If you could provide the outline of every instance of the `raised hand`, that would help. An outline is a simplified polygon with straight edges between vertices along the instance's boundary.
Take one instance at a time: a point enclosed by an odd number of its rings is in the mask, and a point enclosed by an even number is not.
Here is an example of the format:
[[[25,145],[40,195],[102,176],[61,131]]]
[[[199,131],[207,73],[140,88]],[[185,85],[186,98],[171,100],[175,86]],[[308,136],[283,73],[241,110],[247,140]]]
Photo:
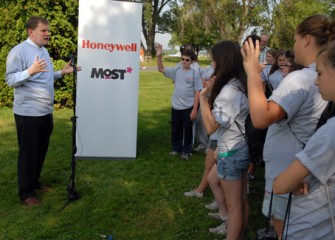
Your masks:
[[[205,87],[201,90],[200,95],[207,96],[208,94],[212,89],[213,85],[216,80],[216,76],[213,76],[209,81],[205,81]]]
[[[264,66],[259,63],[259,55],[260,53],[259,42],[260,41],[256,40],[256,47],[254,44],[251,38],[248,39],[248,40],[244,42],[241,49],[241,53],[243,57],[243,64],[247,75],[249,75],[256,72],[258,74],[263,70]]]
[[[162,47],[162,45],[161,44],[157,44],[156,49],[156,54],[157,56],[161,56],[163,52]]]

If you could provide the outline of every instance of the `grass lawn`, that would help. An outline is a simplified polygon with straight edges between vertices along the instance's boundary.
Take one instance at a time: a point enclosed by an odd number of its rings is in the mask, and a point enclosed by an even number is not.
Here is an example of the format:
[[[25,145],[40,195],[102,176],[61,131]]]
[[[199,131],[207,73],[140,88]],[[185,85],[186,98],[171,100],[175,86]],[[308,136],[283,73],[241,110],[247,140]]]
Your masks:
[[[133,160],[77,160],[76,171],[76,187],[82,196],[79,200],[71,202],[61,211],[67,199],[66,189],[71,173],[71,121],[72,111],[68,109],[56,110],[54,114],[54,129],[48,153],[41,177],[44,183],[52,185],[53,191],[39,195],[43,203],[41,206],[28,208],[19,202],[17,194],[17,175],[16,171],[17,147],[16,133],[13,116],[11,109],[0,109],[0,239],[23,239],[27,240],[48,239],[82,239],[102,239],[98,234],[112,235],[114,240],[157,240],[194,239],[198,240],[213,239],[220,239],[224,237],[208,233],[208,228],[218,226],[217,222],[207,217],[208,210],[203,206],[213,200],[211,190],[207,190],[203,199],[191,199],[183,196],[183,192],[190,190],[198,184],[203,174],[205,153],[195,153],[191,160],[183,161],[176,157],[169,156],[170,146],[170,99],[173,88],[171,82],[158,72],[141,71],[140,76],[137,158]],[[250,202],[250,218],[247,239],[253,239],[256,229],[263,227],[266,219],[261,214],[263,187],[263,170],[260,170],[251,184]]]

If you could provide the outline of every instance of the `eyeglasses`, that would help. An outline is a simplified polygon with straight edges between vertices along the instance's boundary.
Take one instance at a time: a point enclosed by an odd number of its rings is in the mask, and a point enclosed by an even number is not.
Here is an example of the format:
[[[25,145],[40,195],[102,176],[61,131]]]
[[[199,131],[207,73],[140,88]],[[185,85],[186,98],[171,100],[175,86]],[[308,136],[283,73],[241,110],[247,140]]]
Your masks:
[[[186,58],[181,58],[182,61],[190,62],[191,60],[192,59]]]

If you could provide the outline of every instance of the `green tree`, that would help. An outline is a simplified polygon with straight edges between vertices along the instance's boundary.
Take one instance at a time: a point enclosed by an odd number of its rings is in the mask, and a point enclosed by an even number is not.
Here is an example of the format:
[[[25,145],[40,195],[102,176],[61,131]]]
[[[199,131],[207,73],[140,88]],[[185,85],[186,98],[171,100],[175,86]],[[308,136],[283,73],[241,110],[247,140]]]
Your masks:
[[[273,22],[274,26],[273,31],[271,38],[271,46],[275,48],[292,48],[294,43],[294,33],[295,29],[300,22],[307,17],[314,14],[322,14],[330,16],[334,13],[334,4],[333,0],[321,0],[317,1],[311,0],[283,0],[277,5],[275,5],[274,9]]]
[[[177,0],[143,0],[142,30],[145,39],[147,47],[146,52],[152,56],[156,55],[155,54],[155,47],[154,49],[155,41],[155,37],[156,33],[165,33],[169,32],[174,21],[173,15],[171,13],[172,9],[177,7]],[[164,9],[169,8],[168,11]]]
[[[225,39],[234,40],[240,42],[247,29],[252,26],[260,26],[263,28],[268,27],[270,12],[269,4],[272,0],[195,0],[183,0],[183,6],[177,11],[175,11],[179,24],[173,30],[180,40],[184,42],[192,43],[199,49],[206,48],[216,42]]]

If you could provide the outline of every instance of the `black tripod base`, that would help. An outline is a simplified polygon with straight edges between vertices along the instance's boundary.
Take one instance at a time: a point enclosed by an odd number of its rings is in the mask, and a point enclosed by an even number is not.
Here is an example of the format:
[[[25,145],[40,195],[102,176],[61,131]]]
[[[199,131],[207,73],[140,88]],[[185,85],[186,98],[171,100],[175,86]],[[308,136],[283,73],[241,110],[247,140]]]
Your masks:
[[[79,199],[80,199],[81,196],[80,195],[76,190],[70,187],[68,187],[67,190],[68,196],[68,200],[71,201],[75,201]]]
[[[68,198],[65,204],[64,205],[60,210],[60,212],[65,209],[65,208],[68,204],[69,203],[72,201],[76,201],[76,200],[80,199],[81,196],[80,195],[74,188],[75,187],[69,186],[67,188]]]

